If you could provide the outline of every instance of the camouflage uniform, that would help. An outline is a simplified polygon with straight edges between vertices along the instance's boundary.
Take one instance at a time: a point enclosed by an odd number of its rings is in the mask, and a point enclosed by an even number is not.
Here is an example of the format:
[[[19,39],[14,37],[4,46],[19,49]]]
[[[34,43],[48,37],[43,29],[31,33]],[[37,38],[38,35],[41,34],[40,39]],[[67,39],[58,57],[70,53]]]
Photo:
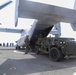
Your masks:
[[[40,33],[38,40],[41,45],[42,42],[42,35]]]
[[[26,45],[25,54],[27,54],[28,53],[30,49],[29,42],[29,36],[27,34],[25,41],[25,47]]]

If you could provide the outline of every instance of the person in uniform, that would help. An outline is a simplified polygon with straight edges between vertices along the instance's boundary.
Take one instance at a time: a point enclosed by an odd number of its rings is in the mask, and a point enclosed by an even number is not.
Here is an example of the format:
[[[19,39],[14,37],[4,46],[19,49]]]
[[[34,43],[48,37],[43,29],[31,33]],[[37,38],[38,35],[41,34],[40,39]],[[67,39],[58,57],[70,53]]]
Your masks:
[[[29,35],[26,35],[25,42],[26,49],[25,50],[25,54],[29,54],[28,53],[30,50],[30,45],[29,47],[30,44],[29,39]]]
[[[39,45],[42,46],[42,34],[40,34],[38,40]]]
[[[42,38],[42,34],[40,34],[38,40],[39,41],[41,42]]]

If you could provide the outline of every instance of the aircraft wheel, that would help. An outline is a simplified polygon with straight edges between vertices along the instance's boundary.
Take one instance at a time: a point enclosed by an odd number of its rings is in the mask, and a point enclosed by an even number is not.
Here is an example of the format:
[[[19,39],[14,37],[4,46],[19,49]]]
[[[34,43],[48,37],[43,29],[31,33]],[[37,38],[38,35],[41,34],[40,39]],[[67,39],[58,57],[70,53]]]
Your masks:
[[[21,49],[19,45],[18,47],[19,51]]]
[[[50,49],[49,54],[49,58],[53,60],[54,61],[59,61],[63,59],[64,58],[62,53],[58,48],[54,47]]]
[[[19,48],[18,44],[16,47],[16,50],[20,49]]]

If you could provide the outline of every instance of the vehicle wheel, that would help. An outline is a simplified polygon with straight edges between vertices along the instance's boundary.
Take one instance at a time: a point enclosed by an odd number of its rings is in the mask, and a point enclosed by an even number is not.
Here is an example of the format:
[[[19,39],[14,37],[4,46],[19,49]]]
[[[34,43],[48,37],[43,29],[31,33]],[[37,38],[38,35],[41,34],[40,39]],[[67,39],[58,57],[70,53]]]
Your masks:
[[[49,54],[49,58],[53,60],[54,61],[59,61],[63,59],[64,57],[62,53],[58,48],[54,47],[50,49]]]
[[[35,46],[35,53],[37,54],[41,53],[40,52],[37,46]]]

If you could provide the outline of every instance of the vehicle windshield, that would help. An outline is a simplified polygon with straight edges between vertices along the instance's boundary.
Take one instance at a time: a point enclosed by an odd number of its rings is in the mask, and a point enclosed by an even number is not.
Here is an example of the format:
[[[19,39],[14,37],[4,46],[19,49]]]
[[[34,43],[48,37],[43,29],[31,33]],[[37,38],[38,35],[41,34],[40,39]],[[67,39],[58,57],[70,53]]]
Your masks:
[[[60,41],[64,41],[68,42],[71,41],[75,41],[75,39],[73,38],[61,38],[57,39]]]

